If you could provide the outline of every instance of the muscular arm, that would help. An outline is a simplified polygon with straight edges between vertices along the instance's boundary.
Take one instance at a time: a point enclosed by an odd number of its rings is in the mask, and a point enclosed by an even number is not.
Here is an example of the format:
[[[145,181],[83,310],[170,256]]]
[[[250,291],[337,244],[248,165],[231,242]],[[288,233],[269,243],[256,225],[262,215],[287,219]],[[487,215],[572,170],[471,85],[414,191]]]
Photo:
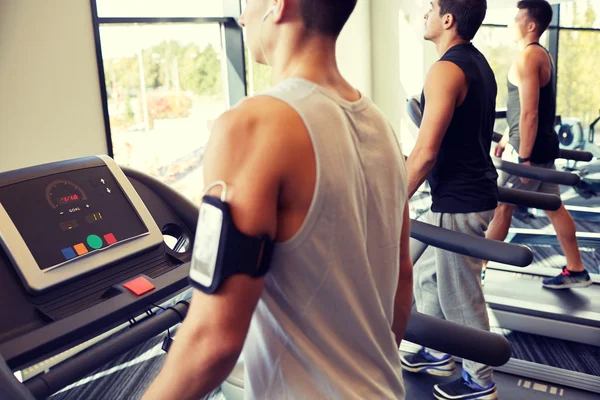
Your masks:
[[[519,154],[521,158],[530,158],[537,135],[538,126],[538,122],[540,83],[540,73],[539,62],[533,49],[527,49],[516,61],[516,68],[519,82],[520,104],[521,108],[520,123],[519,127],[520,131],[520,143]]]
[[[392,327],[392,332],[394,333],[397,345],[399,348],[404,335],[411,312],[413,300],[413,280],[412,269],[413,267],[411,258],[409,245],[410,239],[410,218],[408,200],[404,211],[404,215],[400,247],[400,274],[395,298],[394,309],[394,315]]]
[[[414,148],[408,160],[408,169],[409,181],[408,188],[409,198],[413,196],[416,191],[425,180],[435,164],[436,158],[447,129],[451,122],[455,109],[464,99],[468,86],[465,75],[459,67],[450,62],[443,61],[435,64],[431,69],[425,82],[424,91],[426,102],[422,121],[418,138]]]
[[[206,295],[195,289],[189,311],[167,356],[164,367],[143,398],[144,400],[199,399],[211,392],[228,376],[240,355],[254,310],[263,290],[264,279],[253,279],[247,276],[236,275],[228,279],[215,295]],[[278,195],[286,157],[278,125],[285,116],[262,118],[255,110],[270,110],[269,105],[258,107],[249,102],[225,114],[215,123],[205,157],[204,168],[204,178],[207,185],[220,179],[228,183],[228,199],[235,224],[242,232],[252,236],[267,233],[274,239],[277,233]],[[220,188],[212,194],[220,195]]]

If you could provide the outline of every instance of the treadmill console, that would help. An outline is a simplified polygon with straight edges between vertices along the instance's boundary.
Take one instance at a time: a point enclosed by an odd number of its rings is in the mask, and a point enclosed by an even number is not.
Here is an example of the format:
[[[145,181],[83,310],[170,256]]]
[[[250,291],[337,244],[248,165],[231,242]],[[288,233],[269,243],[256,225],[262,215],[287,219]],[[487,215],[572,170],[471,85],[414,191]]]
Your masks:
[[[37,170],[16,178],[9,173],[0,174],[0,244],[5,248],[25,286],[30,293],[39,293],[122,259],[127,256],[158,245],[162,242],[162,234],[129,181],[111,158],[98,156],[90,161],[49,170]]]

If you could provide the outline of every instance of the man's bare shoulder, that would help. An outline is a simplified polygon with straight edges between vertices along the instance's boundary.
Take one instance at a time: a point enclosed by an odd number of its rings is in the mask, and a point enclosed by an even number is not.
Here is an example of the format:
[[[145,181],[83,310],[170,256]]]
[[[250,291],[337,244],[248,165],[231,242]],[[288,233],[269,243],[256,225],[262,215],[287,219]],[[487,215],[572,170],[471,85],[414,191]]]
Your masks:
[[[468,88],[468,82],[465,73],[459,66],[452,62],[448,61],[437,61],[430,69],[426,78],[424,89],[426,97],[430,97],[428,103],[432,100],[443,102],[449,101],[453,102],[458,101],[461,95],[465,95]],[[435,96],[431,96],[433,93]]]
[[[545,63],[547,63],[548,57],[547,53],[542,47],[535,45],[527,47],[521,52],[517,55],[516,61],[517,65],[520,70],[537,70]]]
[[[256,96],[242,101],[232,108],[224,113],[216,120],[212,130],[212,135],[225,135],[234,140],[251,140],[267,141],[276,143],[289,139],[293,139],[294,134],[304,134],[306,129],[301,118],[295,110],[285,102],[269,96]]]
[[[439,61],[433,64],[428,73],[427,78],[429,80],[433,80],[437,82],[448,81],[455,81],[458,79],[465,78],[465,74],[461,68],[453,62],[443,60],[445,61]]]

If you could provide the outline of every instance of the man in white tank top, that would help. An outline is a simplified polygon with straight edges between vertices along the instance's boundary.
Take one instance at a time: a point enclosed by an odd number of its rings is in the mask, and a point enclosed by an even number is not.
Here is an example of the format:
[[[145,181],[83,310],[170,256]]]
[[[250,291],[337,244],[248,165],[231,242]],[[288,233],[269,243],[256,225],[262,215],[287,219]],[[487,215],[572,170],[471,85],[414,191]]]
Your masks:
[[[243,349],[246,368],[245,396],[252,399],[405,399],[398,348],[405,331],[412,304],[412,268],[409,251],[409,223],[407,199],[407,174],[403,154],[392,129],[376,106],[344,80],[337,67],[335,51],[337,37],[354,9],[357,0],[248,0],[240,22],[246,28],[248,48],[257,62],[272,65],[275,86],[262,95],[247,99],[220,117],[213,128],[204,163],[205,184],[221,180],[228,183],[228,199],[237,228],[251,236],[267,233],[276,241],[271,268],[265,278],[255,279],[238,274],[228,279],[214,296],[195,291],[186,317],[169,352],[163,369],[143,399],[198,399],[212,391],[229,375]]]

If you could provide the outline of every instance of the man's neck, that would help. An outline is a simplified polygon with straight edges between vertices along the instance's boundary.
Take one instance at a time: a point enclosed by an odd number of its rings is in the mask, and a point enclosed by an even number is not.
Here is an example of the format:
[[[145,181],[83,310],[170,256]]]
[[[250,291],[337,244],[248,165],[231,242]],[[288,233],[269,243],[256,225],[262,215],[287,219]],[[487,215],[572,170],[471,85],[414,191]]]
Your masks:
[[[272,64],[273,70],[273,83],[277,84],[287,79],[295,77],[299,77],[307,79],[319,84],[323,84],[341,77],[338,67],[336,57],[336,40],[327,38],[313,36],[299,40],[281,41],[278,48],[273,52],[273,60]],[[297,43],[291,47],[288,43]]]
[[[470,43],[470,42],[461,38],[456,36],[449,38],[441,38],[435,43],[438,55],[441,57],[451,48],[457,45]]]
[[[539,43],[539,36],[535,35],[528,35],[522,39],[518,42],[518,47],[519,51],[524,51],[526,47],[533,43]]]

